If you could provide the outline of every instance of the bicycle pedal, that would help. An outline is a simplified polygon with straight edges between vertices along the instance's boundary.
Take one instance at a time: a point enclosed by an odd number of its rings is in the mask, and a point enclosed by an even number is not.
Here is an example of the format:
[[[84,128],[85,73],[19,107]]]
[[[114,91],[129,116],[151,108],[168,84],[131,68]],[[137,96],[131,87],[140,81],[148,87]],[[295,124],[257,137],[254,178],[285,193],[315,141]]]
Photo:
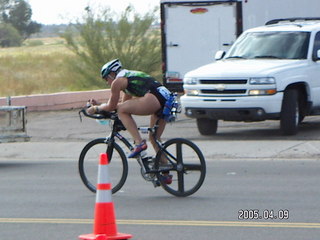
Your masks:
[[[156,180],[152,181],[155,188],[160,186],[161,185],[159,180]]]

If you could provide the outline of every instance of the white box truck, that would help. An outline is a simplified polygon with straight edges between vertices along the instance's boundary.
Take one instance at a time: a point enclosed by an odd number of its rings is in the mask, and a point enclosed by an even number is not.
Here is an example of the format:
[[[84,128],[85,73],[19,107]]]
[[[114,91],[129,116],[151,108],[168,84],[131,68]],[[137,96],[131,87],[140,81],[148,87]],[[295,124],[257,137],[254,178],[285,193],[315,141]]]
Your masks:
[[[265,24],[269,20],[278,18],[315,17],[319,15],[320,4],[320,0],[223,0],[218,1],[210,0],[161,0],[161,22],[162,38],[163,80],[164,84],[170,89],[176,91],[182,91],[183,78],[186,73],[191,70],[213,61],[215,52],[219,50],[228,50],[235,40],[244,30]]]

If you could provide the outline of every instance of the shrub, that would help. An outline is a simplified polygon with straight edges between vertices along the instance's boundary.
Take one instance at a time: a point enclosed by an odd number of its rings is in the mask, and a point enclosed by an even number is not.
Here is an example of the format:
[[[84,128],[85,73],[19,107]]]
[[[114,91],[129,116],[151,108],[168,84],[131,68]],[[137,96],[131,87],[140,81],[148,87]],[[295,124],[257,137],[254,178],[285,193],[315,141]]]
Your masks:
[[[18,32],[12,25],[8,24],[0,24],[0,43],[1,47],[9,47],[20,46],[22,42],[22,38]]]
[[[29,46],[40,46],[44,44],[43,41],[39,40],[30,40],[26,42],[26,45]]]
[[[112,59],[119,58],[125,68],[138,70],[146,72],[152,75],[159,80],[161,79],[161,38],[159,29],[153,30],[151,28],[152,24],[156,22],[156,15],[157,9],[143,16],[136,14],[130,6],[120,15],[119,19],[108,9],[104,9],[100,14],[96,15],[88,8],[87,13],[82,24],[78,23],[74,28],[66,32],[64,36],[70,49],[79,56],[80,61],[73,63],[73,67],[86,77],[87,81],[79,83],[86,87],[90,86],[105,87],[105,83],[100,78],[100,70],[102,65],[106,62]]]

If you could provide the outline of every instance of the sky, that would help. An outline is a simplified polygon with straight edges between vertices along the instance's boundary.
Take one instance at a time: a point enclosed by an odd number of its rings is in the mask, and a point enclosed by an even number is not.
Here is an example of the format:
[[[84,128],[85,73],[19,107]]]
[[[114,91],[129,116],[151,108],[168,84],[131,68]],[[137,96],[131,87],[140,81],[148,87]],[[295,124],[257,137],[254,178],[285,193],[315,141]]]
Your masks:
[[[28,0],[32,10],[32,20],[42,24],[53,24],[70,23],[70,22],[80,18],[85,13],[84,8],[89,5],[95,8],[100,6],[105,7],[110,7],[112,11],[119,12],[123,12],[124,8],[130,4],[132,4],[137,13],[145,13],[152,9],[156,6],[160,6],[160,0]]]

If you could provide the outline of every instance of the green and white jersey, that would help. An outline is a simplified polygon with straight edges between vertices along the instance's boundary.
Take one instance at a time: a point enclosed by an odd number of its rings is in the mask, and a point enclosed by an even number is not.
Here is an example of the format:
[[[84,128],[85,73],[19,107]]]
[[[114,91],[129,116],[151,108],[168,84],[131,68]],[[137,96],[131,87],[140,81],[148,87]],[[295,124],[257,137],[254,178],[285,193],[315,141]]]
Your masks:
[[[118,73],[116,77],[126,77],[128,80],[128,85],[126,89],[124,91],[125,93],[131,95],[131,96],[140,97],[144,96],[146,93],[154,91],[159,87],[162,86],[161,84],[149,75],[143,72],[123,69]]]

